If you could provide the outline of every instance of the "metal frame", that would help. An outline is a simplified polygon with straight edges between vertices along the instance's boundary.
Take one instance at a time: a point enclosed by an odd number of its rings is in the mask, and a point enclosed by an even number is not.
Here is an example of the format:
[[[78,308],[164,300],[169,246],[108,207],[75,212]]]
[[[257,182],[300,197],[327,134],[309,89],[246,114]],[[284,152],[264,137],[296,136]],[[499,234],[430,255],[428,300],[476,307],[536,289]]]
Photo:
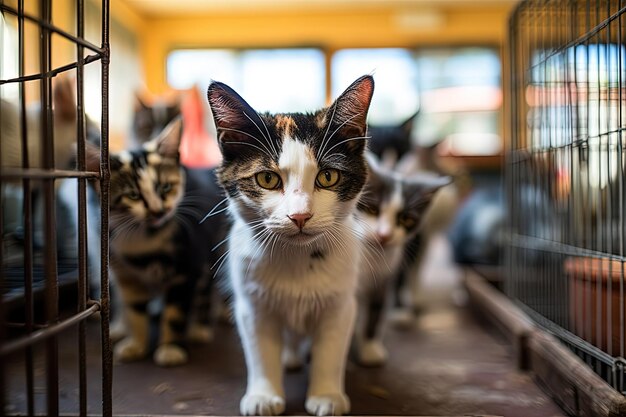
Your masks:
[[[626,339],[625,294],[626,231],[625,156],[626,132],[626,0],[525,0],[515,10],[510,21],[509,43],[511,132],[505,167],[505,186],[509,216],[509,229],[506,254],[507,278],[505,291],[540,325],[555,335],[619,392],[625,392]]]
[[[22,350],[25,354],[27,415],[35,415],[33,346],[38,343],[45,343],[46,371],[47,415],[59,415],[58,349],[57,334],[67,328],[78,325],[79,375],[79,415],[87,416],[87,392],[85,335],[85,320],[96,312],[100,312],[102,349],[102,415],[112,416],[112,360],[109,333],[108,237],[109,171],[108,121],[109,117],[109,0],[101,0],[102,31],[100,48],[84,38],[84,0],[76,0],[76,37],[60,29],[51,22],[52,0],[39,0],[39,17],[24,13],[24,0],[17,0],[17,9],[6,5],[0,0],[0,13],[16,15],[18,24],[19,60],[19,78],[0,80],[0,86],[11,83],[20,84],[22,169],[0,169],[0,181],[21,180],[24,206],[24,274],[25,322],[16,324],[25,329],[26,335],[16,339],[8,339],[7,329],[15,324],[6,322],[3,299],[0,295],[0,414],[5,411],[7,383],[4,365],[6,355]],[[78,182],[79,222],[78,257],[78,311],[68,318],[60,319],[58,308],[58,283],[54,181],[61,178],[76,178]],[[77,109],[77,169],[73,171],[55,169],[52,122],[51,81],[56,75],[76,69]],[[100,172],[86,172],[85,151],[84,65],[98,61],[101,65],[101,83],[102,95]],[[31,192],[34,180],[42,181],[45,210],[45,242],[44,255],[45,277],[45,309],[46,323],[41,326],[34,323],[33,278],[33,216]],[[101,299],[90,301],[87,290],[87,253],[86,188],[88,179],[96,179],[100,184],[101,223]],[[31,169],[27,147],[25,82],[40,81],[42,155],[44,154],[43,169]],[[24,29],[26,20],[39,26],[40,41],[39,45],[40,71],[33,75],[25,75],[25,33]],[[76,45],[76,62],[56,68],[51,65],[51,39],[53,34],[64,38]],[[0,249],[0,288],[3,288],[5,266]],[[85,56],[86,49],[94,54]]]

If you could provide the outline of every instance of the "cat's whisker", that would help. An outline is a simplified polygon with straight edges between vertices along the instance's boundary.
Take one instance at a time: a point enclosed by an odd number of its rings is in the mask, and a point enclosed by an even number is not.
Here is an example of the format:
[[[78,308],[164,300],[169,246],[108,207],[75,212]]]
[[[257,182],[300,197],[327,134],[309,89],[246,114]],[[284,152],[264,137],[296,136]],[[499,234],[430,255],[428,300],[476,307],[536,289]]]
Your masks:
[[[207,214],[201,219],[199,223],[201,224],[205,221],[210,217],[217,215],[224,212],[228,210],[229,207],[228,206],[215,212],[212,211]]]
[[[341,145],[350,141],[359,140],[367,140],[372,138],[369,136],[363,136],[361,137],[354,137],[343,140],[337,143],[330,148],[329,148],[327,152],[329,152],[333,150],[335,148]],[[324,158],[324,156],[321,157]]]
[[[249,230],[255,230],[264,226],[263,221],[264,220],[258,220],[256,225],[249,227]],[[211,251],[214,251],[219,247],[229,240],[230,236],[227,236],[227,237],[213,247]],[[241,230],[237,232],[240,233],[244,232],[244,230]]]
[[[213,207],[209,212],[208,214],[210,215],[213,212],[219,207],[224,204],[224,203],[228,201],[228,197],[224,197],[221,201],[216,204]]]
[[[271,140],[271,136],[270,136],[266,126],[262,119],[261,120],[267,132],[267,136],[262,132],[260,128],[254,120],[244,111],[243,113],[254,125],[256,127],[267,142],[269,146],[273,149],[275,157],[278,158],[278,152],[274,145],[274,144]]]
[[[250,143],[241,141],[242,142],[236,141],[223,141],[223,143],[228,144],[246,144],[252,146],[261,151],[271,158],[274,157],[270,154],[272,153],[266,146],[263,141],[262,141],[255,136],[241,130],[232,128],[221,127],[217,130],[220,131],[224,130],[235,132],[249,137],[257,141],[262,147],[259,147]]]
[[[346,120],[339,125],[327,139],[323,149],[319,150],[322,154],[321,158],[317,158],[320,159],[324,159],[325,154],[326,154],[336,146],[331,147],[328,151],[324,151],[327,145],[335,134],[344,126],[348,123],[350,122],[357,117],[361,115],[361,113],[359,112],[346,119]]]
[[[316,157],[319,161],[319,153],[324,150],[323,149],[326,145],[325,146],[326,139],[334,118],[337,107],[337,105],[333,106],[333,110],[330,121],[328,123],[326,131],[317,154],[316,153]]]

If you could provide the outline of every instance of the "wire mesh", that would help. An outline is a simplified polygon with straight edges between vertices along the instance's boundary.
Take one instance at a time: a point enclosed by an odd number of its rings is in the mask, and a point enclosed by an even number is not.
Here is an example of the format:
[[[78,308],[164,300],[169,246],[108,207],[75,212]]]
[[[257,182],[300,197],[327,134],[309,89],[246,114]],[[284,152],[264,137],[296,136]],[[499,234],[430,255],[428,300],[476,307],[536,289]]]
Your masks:
[[[0,99],[3,99],[3,88],[17,86],[17,129],[13,132],[9,131],[12,118],[5,115],[0,124],[0,136],[5,150],[13,140],[18,141],[21,149],[18,166],[3,164],[0,168],[0,186],[2,190],[2,204],[0,208],[0,229],[2,240],[0,257],[0,415],[15,412],[7,405],[9,386],[13,383],[5,365],[11,360],[24,360],[26,409],[19,411],[29,415],[42,414],[59,415],[59,352],[57,335],[68,328],[77,327],[78,373],[78,409],[71,413],[87,416],[86,340],[85,319],[99,311],[102,352],[102,396],[101,413],[106,416],[112,415],[112,366],[109,333],[108,253],[108,209],[101,210],[100,227],[101,254],[100,299],[88,299],[87,254],[88,231],[86,219],[87,181],[91,178],[99,183],[101,207],[108,207],[109,194],[108,135],[109,0],[99,1],[101,21],[100,47],[85,38],[85,0],[74,0],[73,30],[64,30],[52,22],[53,9],[52,0],[34,2],[0,0],[0,23],[11,21],[16,23],[16,42],[0,37],[2,48],[16,48],[17,73],[5,77],[4,64],[0,59]],[[55,140],[54,112],[61,111],[53,108],[53,81],[57,76],[73,72],[76,94],[74,146],[76,150],[76,167],[63,167],[55,158],[59,145]],[[78,238],[76,263],[64,263],[59,254],[56,237],[64,232],[57,226],[57,182],[63,178],[75,179],[78,185],[77,197]],[[86,167],[85,65],[99,62],[101,98],[100,131],[100,172],[89,172]],[[21,234],[18,245],[5,227],[9,208],[15,204],[9,200],[7,188],[19,189]],[[53,41],[55,37],[73,45],[75,57],[72,63],[53,66]],[[45,409],[38,409],[36,398],[36,350],[44,352]],[[67,274],[78,288],[76,299],[69,303],[77,308],[68,314],[61,310],[60,287]],[[39,100],[38,117],[34,125],[27,121],[34,89]],[[34,49],[38,68],[27,74],[27,59],[33,60]],[[36,207],[42,207],[41,223],[37,223]],[[33,156],[31,150],[36,140],[40,151]],[[3,101],[0,111],[9,111]],[[15,131],[19,132],[19,138],[12,137]],[[42,232],[41,240],[35,237]]]
[[[505,176],[510,232],[506,258],[508,273],[506,292],[541,325],[556,335],[619,392],[625,392],[624,379],[625,336],[626,330],[624,288],[625,234],[624,152],[626,101],[625,65],[626,3],[621,0],[528,0],[519,4],[509,21],[511,138],[506,160]]]

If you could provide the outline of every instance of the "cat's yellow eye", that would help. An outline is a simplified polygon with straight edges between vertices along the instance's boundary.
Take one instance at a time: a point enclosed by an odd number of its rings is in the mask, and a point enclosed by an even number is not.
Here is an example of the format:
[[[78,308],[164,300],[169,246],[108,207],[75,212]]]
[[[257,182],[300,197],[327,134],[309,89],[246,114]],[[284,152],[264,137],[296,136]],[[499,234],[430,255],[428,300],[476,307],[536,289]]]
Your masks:
[[[272,190],[279,188],[281,185],[281,180],[278,174],[271,171],[263,171],[256,174],[255,178],[259,186],[265,189]]]
[[[131,200],[138,200],[141,198],[140,194],[136,191],[134,190],[130,190],[132,191],[127,192],[126,197],[130,199]]]
[[[161,185],[161,190],[163,193],[167,193],[171,191],[172,189],[172,184],[170,183],[165,183]]]
[[[321,188],[329,188],[337,184],[340,178],[339,170],[334,169],[326,169],[319,172],[316,179],[316,185]]]

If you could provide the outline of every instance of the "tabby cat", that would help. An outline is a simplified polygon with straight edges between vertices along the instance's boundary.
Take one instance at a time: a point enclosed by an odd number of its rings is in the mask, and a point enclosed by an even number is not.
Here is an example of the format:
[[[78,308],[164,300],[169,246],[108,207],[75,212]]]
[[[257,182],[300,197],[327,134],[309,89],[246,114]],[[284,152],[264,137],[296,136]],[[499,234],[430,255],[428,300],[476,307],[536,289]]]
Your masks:
[[[174,120],[175,118],[180,116],[181,112],[180,104],[177,102],[169,102],[162,100],[157,100],[152,105],[148,104],[137,95],[135,99],[135,106],[132,123],[132,138],[135,145],[140,145],[152,139],[161,132],[163,128]]]
[[[305,405],[306,410],[312,415],[340,415],[349,412],[350,404],[344,390],[345,364],[356,312],[356,291],[361,252],[354,214],[356,204],[367,177],[366,163],[363,155],[366,143],[366,119],[374,87],[372,76],[363,76],[355,81],[331,106],[313,113],[258,114],[233,90],[221,82],[213,82],[208,88],[208,98],[213,114],[224,159],[217,176],[228,196],[228,208],[234,222],[229,236],[228,269],[234,294],[235,318],[244,349],[248,375],[246,392],[239,405],[242,415],[278,415],[286,409],[281,356],[286,341],[310,340],[311,344],[310,382]]]
[[[436,192],[450,182],[450,178],[434,174],[422,173],[406,177],[381,167],[376,157],[369,153],[368,158],[370,173],[363,195],[358,204],[358,213],[364,224],[363,233],[366,242],[365,249],[365,257],[371,261],[361,271],[359,298],[359,315],[354,340],[357,358],[360,363],[367,366],[378,366],[384,364],[387,358],[387,352],[382,342],[385,324],[385,314],[388,304],[388,300],[392,298],[395,281],[402,269],[407,245],[418,242],[423,219]],[[381,249],[383,261],[379,261]]]
[[[225,237],[224,220],[218,216],[201,219],[223,200],[213,171],[188,169],[180,164],[178,151],[183,123],[179,117],[169,124],[160,135],[133,151],[124,151],[111,155],[110,210],[110,255],[112,272],[121,295],[128,335],[115,346],[114,358],[119,361],[131,361],[143,358],[149,353],[149,324],[148,303],[162,297],[163,307],[161,314],[158,346],[153,356],[155,363],[162,366],[184,365],[188,356],[184,344],[189,315],[195,290],[220,253],[210,251]],[[97,161],[99,154],[96,148],[89,146],[90,160]]]

